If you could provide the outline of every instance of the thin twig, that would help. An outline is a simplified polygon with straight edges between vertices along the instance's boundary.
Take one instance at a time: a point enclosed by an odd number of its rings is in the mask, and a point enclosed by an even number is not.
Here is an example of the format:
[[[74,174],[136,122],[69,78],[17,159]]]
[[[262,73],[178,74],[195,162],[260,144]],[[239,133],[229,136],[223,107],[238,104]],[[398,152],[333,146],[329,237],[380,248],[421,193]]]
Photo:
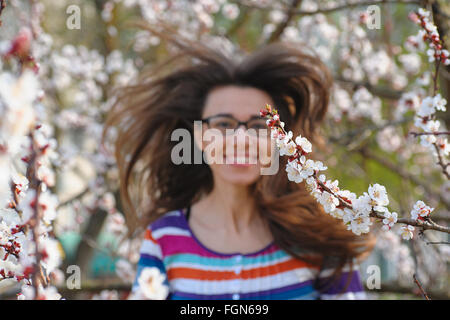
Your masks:
[[[239,17],[238,17],[234,23],[227,31],[225,35],[225,37],[229,38],[237,32],[248,20],[250,16],[250,11],[251,13],[252,8],[243,8],[243,11],[242,9]]]
[[[425,241],[426,244],[429,245],[431,244],[434,245],[444,244],[449,245],[450,243],[450,242],[440,241],[431,242],[429,241]]]
[[[413,277],[414,281],[417,285],[419,288],[419,289],[423,295],[426,299],[427,300],[431,300],[426,293],[418,280],[416,276],[416,274],[414,274]]]
[[[435,223],[429,218],[423,220],[418,220],[403,218],[399,218],[396,223],[402,223],[407,225],[416,226],[422,230],[426,230],[430,229],[447,233],[450,233],[450,227],[445,227]],[[318,186],[317,188],[322,192],[326,191],[337,199],[339,203],[336,207],[342,209],[347,208],[351,210],[354,210],[350,200],[344,197],[339,195],[328,188],[318,177],[318,172],[317,170],[312,173],[311,177],[314,179]],[[276,128],[277,132],[283,134],[284,138],[288,134],[280,124],[279,116],[275,121],[274,117],[277,111],[272,109],[270,105],[266,105],[266,110],[263,116],[263,110],[261,110],[261,115],[266,118],[270,119],[272,123],[267,125],[272,129]],[[301,147],[295,144],[301,151],[296,151],[294,155],[290,156],[289,161],[296,161],[300,166],[300,155],[304,153]],[[376,218],[382,220],[384,219],[384,215],[375,211],[373,208],[368,217]],[[290,137],[288,143],[294,143],[291,138]]]
[[[421,230],[434,230],[443,232],[450,233],[450,227],[446,227],[439,225],[435,223],[430,219],[424,220],[424,221],[405,218],[399,218],[396,223],[401,223],[421,228]],[[340,196],[328,188],[323,182],[319,180],[316,173],[312,175],[315,179],[318,185],[325,191],[329,193],[338,199],[339,203],[339,207],[344,207],[353,210],[352,206]],[[383,220],[385,216],[373,210],[373,207],[369,216],[375,218]]]
[[[380,97],[393,100],[397,100],[401,98],[402,94],[406,92],[401,90],[397,90],[387,87],[388,86],[373,85],[367,81],[356,81],[349,79],[343,77],[336,74],[333,79],[339,82],[350,84],[355,88],[364,87],[372,94]]]
[[[71,198],[65,201],[60,203],[57,208],[58,209],[67,205],[71,203],[76,200],[80,199],[90,191],[90,190],[89,186],[82,191],[82,192]]]
[[[295,15],[305,15],[327,14],[342,10],[353,9],[359,7],[366,7],[371,5],[388,4],[413,4],[420,5],[421,2],[418,0],[372,0],[370,1],[361,1],[353,3],[349,3],[342,5],[337,6],[330,8],[326,8],[309,11],[305,10],[298,10],[294,11]],[[283,10],[278,6],[265,6],[259,5],[253,2],[233,0],[229,1],[244,6],[254,8],[262,10]]]
[[[435,147],[438,159],[438,163],[437,164],[442,167],[442,171],[445,176],[450,180],[450,175],[448,171],[447,170],[447,165],[448,167],[449,163],[444,163],[444,161],[441,155],[439,148],[436,143],[433,143],[434,147]]]
[[[373,152],[366,148],[361,148],[363,149],[356,150],[361,153],[361,155],[365,157],[373,160],[379,163],[393,172],[397,173],[401,177],[410,181],[419,186],[423,187],[426,193],[431,196],[437,196],[442,203],[446,206],[446,208],[450,210],[450,203],[447,197],[443,196],[442,193],[433,190],[432,187],[425,182],[419,179],[415,176],[411,174],[400,165],[397,165],[385,157],[381,156],[377,153]]]
[[[286,16],[284,20],[281,22],[270,36],[267,41],[267,43],[271,43],[277,41],[280,37],[295,15],[295,10],[301,5],[302,1],[303,0],[292,0],[292,2],[289,8]]]
[[[439,74],[440,60],[437,60],[436,64],[435,73],[433,80],[434,81],[433,90],[433,96],[435,96],[438,90],[438,83],[437,79]]]
[[[440,132],[409,132],[410,135],[411,133],[415,137],[423,135],[450,135],[450,131],[444,131]]]
[[[34,144],[34,140],[33,133],[30,133],[31,140],[33,141],[33,152],[29,164],[27,168],[27,177],[31,183],[30,182],[30,186],[36,191],[34,202],[35,203],[33,212],[32,223],[30,223],[31,229],[31,233],[32,237],[35,247],[35,259],[36,259],[32,274],[32,284],[34,288],[34,299],[38,298],[39,277],[41,277],[42,283],[43,281],[45,285],[45,279],[46,278],[42,277],[41,262],[42,257],[39,246],[39,238],[38,229],[41,216],[39,202],[39,198],[41,190],[41,185],[42,181],[39,180],[36,175],[38,157],[39,155]]]
[[[361,127],[355,128],[357,129],[347,131],[337,137],[332,136],[328,137],[328,141],[333,143],[344,144],[348,144],[353,141],[355,137],[361,137],[365,131],[369,131],[373,133],[380,131],[388,127],[392,127],[397,126],[404,124],[413,120],[413,117],[409,116],[400,120],[396,120],[390,121],[380,125],[378,124],[371,124],[361,128]]]
[[[388,4],[414,4],[419,5],[421,1],[415,0],[370,0],[368,1],[362,1],[336,6],[331,8],[327,8],[310,11],[306,11],[302,10],[295,12],[295,14],[308,15],[313,15],[321,13],[322,14],[327,14],[342,10],[353,9],[359,7],[366,7],[371,5]]]
[[[0,16],[1,18],[1,15],[3,11],[6,7],[6,0],[0,0]],[[0,18],[0,25],[1,26],[2,26],[2,22]]]

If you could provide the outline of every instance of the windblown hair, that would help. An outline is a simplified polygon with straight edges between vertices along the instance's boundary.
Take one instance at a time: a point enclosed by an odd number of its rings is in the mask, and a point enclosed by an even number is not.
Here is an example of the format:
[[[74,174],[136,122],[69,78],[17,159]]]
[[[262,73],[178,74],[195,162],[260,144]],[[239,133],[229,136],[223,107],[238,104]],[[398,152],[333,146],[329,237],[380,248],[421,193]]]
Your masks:
[[[199,200],[202,195],[210,192],[213,187],[213,177],[208,165],[174,164],[171,160],[171,151],[177,142],[171,141],[171,133],[178,128],[188,129],[193,137],[193,122],[202,118],[202,112],[207,95],[215,87],[229,85],[257,88],[266,92],[270,95],[287,129],[306,137],[315,145],[323,143],[317,129],[327,111],[332,81],[330,71],[317,56],[292,44],[279,42],[267,45],[239,60],[199,42],[185,39],[172,30],[145,25],[146,29],[178,49],[169,59],[155,67],[142,71],[136,84],[126,86],[118,91],[116,102],[107,118],[104,133],[111,127],[116,127],[115,153],[120,175],[120,195],[129,230],[133,231],[157,219],[169,211],[185,208]],[[369,235],[358,236],[347,230],[342,222],[325,213],[322,207],[307,190],[304,183],[297,184],[289,181],[285,170],[279,170],[278,174],[261,176],[252,188],[260,214],[268,222],[276,244],[295,257],[315,264],[319,262],[322,268],[333,267],[335,278],[342,274],[344,265],[349,265],[351,270],[355,259],[367,256],[374,246],[374,237]],[[280,157],[280,168],[284,168],[287,158]],[[323,283],[317,283],[317,287],[323,288]]]

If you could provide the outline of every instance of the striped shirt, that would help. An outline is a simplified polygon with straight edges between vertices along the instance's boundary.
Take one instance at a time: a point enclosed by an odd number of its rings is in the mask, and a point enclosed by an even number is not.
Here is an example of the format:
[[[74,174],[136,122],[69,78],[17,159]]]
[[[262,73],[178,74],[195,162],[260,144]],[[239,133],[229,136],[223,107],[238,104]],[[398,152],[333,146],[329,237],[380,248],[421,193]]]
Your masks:
[[[136,278],[133,285],[132,293],[138,289],[138,279],[140,274],[145,267],[157,267],[166,277],[165,283],[169,288],[169,295],[166,299],[179,300],[219,299],[224,300],[255,299],[260,300],[273,299],[277,300],[300,299],[366,299],[357,265],[353,267],[351,282],[343,293],[342,288],[347,284],[348,274],[345,268],[340,280],[324,291],[320,292],[315,289],[313,283],[318,276],[323,277],[329,276],[333,270],[323,270],[319,273],[320,267],[294,258],[274,243],[256,252],[244,254],[240,253],[233,253],[227,254],[216,252],[206,247],[196,238],[189,225],[184,210],[170,211],[147,227],[140,251],[140,257],[137,267]]]

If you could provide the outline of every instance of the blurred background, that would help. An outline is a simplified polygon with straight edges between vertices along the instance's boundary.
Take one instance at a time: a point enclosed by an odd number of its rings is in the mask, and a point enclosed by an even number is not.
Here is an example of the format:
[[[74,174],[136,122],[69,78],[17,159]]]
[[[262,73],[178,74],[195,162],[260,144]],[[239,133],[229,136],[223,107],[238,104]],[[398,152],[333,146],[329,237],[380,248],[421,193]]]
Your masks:
[[[51,274],[59,293],[66,299],[127,299],[133,279],[142,235],[128,236],[118,190],[118,173],[113,155],[99,145],[104,120],[114,100],[115,88],[132,82],[144,66],[155,64],[169,57],[173,49],[159,38],[129,24],[142,19],[154,25],[160,18],[171,24],[182,36],[198,39],[227,52],[250,52],[262,45],[276,41],[288,41],[310,46],[331,69],[335,80],[328,114],[322,130],[327,146],[319,151],[320,160],[328,166],[328,177],[339,180],[339,185],[359,195],[366,191],[369,184],[377,183],[386,186],[390,199],[389,207],[401,217],[408,217],[416,200],[422,200],[435,209],[432,214],[436,222],[447,226],[450,219],[450,184],[428,148],[409,132],[418,131],[413,117],[421,98],[432,93],[435,68],[426,53],[427,47],[420,38],[420,27],[409,18],[411,12],[423,7],[429,10],[447,49],[450,42],[450,3],[446,1],[390,1],[234,0],[66,0],[18,1],[8,0],[0,16],[0,52],[5,55],[24,29],[31,31],[31,54],[39,69],[37,76],[43,97],[34,106],[40,120],[47,124],[57,144],[55,151],[57,156],[50,166],[48,187],[57,197],[56,216],[52,223],[52,234],[59,243],[59,267]],[[431,231],[405,242],[394,229],[387,232],[374,223],[372,232],[377,234],[377,247],[360,268],[365,282],[369,265],[378,265],[381,272],[381,289],[366,290],[372,299],[423,299],[411,275],[416,273],[427,292],[433,299],[448,299],[450,246],[426,244],[431,241],[448,242],[448,234]],[[440,95],[450,100],[450,66],[440,66],[437,80]],[[16,281],[5,279],[0,282],[0,299],[15,299],[20,287]],[[68,289],[65,281],[71,274],[68,269],[73,264],[81,269],[81,289]],[[17,62],[4,59],[0,64],[0,72],[17,73]],[[441,123],[440,131],[447,131],[450,119],[447,111],[435,114]]]

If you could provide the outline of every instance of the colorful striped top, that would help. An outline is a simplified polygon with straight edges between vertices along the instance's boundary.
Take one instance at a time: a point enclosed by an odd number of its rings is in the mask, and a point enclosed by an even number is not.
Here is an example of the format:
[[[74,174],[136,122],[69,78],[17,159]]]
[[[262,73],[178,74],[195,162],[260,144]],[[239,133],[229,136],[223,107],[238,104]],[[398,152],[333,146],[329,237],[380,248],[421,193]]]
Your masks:
[[[279,300],[298,299],[366,299],[357,264],[353,269],[350,282],[345,291],[341,289],[347,284],[348,270],[344,268],[341,279],[326,290],[322,292],[317,291],[313,285],[315,279],[329,276],[333,270],[329,269],[320,271],[319,267],[294,258],[274,243],[256,252],[243,254],[239,253],[224,254],[209,249],[198,240],[190,228],[185,210],[170,211],[147,227],[140,253],[140,257],[137,267],[137,274],[133,285],[132,292],[138,289],[138,278],[144,267],[157,267],[166,277],[165,283],[169,288],[169,295],[166,299],[181,300],[192,299],[196,300],[207,299],[233,300],[246,299],[266,300],[271,299]]]

